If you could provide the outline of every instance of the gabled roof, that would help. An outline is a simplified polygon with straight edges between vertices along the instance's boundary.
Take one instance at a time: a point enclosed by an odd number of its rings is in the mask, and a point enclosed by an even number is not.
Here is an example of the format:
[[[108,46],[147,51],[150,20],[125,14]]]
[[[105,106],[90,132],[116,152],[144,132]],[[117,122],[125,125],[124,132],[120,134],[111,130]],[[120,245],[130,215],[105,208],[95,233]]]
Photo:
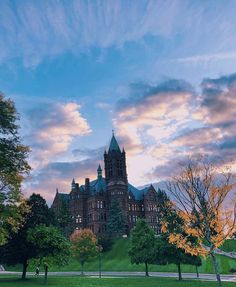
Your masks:
[[[118,151],[121,152],[120,148],[116,139],[114,135],[113,133],[109,148],[108,152],[110,152],[114,150],[114,151]]]
[[[69,198],[69,194],[61,193],[57,193],[57,194],[59,198],[59,200],[61,200],[67,202],[68,202],[70,197]]]
[[[132,193],[134,196],[136,200],[142,200],[145,194],[148,192],[149,188],[150,187],[146,187],[142,189],[141,190],[136,188],[132,185],[129,182],[128,184],[128,191]]]

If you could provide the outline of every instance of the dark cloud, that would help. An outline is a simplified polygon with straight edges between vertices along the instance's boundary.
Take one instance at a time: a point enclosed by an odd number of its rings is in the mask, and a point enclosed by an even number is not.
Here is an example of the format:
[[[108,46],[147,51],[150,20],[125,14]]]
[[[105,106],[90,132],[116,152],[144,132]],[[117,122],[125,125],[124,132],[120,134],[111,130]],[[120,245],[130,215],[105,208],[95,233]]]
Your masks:
[[[123,99],[118,102],[117,106],[117,110],[120,111],[126,108],[129,108],[135,105],[144,105],[146,108],[146,104],[148,104],[147,99],[154,96],[159,99],[160,102],[164,102],[168,101],[172,98],[181,94],[185,93],[194,94],[194,88],[187,82],[183,80],[173,79],[168,80],[156,85],[150,85],[141,82],[130,85],[130,92],[131,96],[127,99]]]
[[[208,78],[203,80],[202,85],[202,100],[201,107],[206,113],[208,123],[214,125],[224,125],[231,124],[236,118],[236,73],[228,76],[223,76],[216,79],[212,79]]]
[[[107,147],[105,146],[103,146],[96,149],[91,149],[87,148],[81,149],[74,149],[72,152],[75,157],[79,157],[92,158],[102,159],[104,153]]]

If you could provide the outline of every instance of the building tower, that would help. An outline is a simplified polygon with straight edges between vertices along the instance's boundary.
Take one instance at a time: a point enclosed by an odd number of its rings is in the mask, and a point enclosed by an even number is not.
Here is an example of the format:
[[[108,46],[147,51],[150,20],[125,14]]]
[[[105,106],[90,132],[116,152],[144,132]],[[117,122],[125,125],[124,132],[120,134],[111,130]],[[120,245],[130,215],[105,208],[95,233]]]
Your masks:
[[[124,149],[121,151],[113,132],[108,152],[105,151],[104,156],[105,171],[105,175],[107,190],[108,195],[110,203],[114,200],[118,201],[121,208],[123,212],[124,220],[127,221],[128,201],[128,184],[126,166],[126,155]]]

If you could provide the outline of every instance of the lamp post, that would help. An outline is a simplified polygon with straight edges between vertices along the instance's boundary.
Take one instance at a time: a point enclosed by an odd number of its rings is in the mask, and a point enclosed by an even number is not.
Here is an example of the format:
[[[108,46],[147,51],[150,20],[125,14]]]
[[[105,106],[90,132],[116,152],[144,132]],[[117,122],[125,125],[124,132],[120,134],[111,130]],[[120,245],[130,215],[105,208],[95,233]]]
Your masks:
[[[98,246],[99,252],[99,278],[101,278],[101,253],[103,249],[101,245]]]

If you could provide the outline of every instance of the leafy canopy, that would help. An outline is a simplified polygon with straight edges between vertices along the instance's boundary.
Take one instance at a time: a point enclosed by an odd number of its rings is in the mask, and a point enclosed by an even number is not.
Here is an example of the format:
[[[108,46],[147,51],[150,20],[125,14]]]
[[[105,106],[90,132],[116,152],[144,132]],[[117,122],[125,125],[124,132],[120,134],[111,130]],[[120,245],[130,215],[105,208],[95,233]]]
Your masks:
[[[8,240],[9,232],[18,230],[22,223],[22,214],[23,210],[18,209],[19,204],[23,202],[24,200],[20,192],[22,182],[29,172],[30,171],[30,167],[26,159],[29,152],[29,148],[21,143],[20,138],[18,133],[19,127],[17,123],[19,116],[16,111],[15,106],[12,100],[5,98],[0,92],[0,245],[3,245]],[[21,205],[21,209],[23,209],[23,205]]]

